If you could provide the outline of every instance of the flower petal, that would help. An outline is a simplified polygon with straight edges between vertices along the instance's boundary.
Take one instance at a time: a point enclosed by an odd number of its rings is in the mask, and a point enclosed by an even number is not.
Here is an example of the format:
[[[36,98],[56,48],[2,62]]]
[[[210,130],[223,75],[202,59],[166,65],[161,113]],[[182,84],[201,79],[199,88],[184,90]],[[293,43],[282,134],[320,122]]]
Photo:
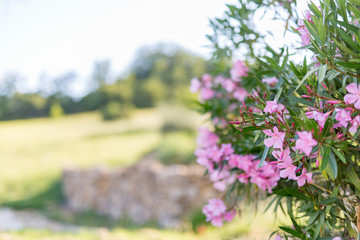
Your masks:
[[[355,94],[355,95],[359,92],[358,87],[355,83],[353,83],[349,84],[347,87],[346,85],[346,90],[350,93]]]

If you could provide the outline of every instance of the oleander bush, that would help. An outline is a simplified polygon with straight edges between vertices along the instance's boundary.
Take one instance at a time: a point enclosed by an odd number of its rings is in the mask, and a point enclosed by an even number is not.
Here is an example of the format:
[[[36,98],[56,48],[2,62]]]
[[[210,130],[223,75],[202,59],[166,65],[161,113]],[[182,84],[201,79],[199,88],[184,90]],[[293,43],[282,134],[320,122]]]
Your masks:
[[[360,239],[360,233],[360,167],[360,137],[360,86],[358,82],[360,75],[360,0],[320,0],[318,5],[309,2],[308,9],[300,18],[295,12],[296,0],[271,1],[267,0],[239,0],[238,4],[229,6],[223,17],[211,21],[214,32],[208,37],[214,50],[212,60],[216,71],[192,79],[190,90],[199,93],[199,109],[201,113],[210,116],[213,128],[200,128],[195,153],[198,163],[204,166],[215,188],[225,193],[221,199],[210,199],[202,211],[213,225],[222,227],[223,221],[231,221],[239,210],[238,203],[249,198],[253,202],[261,199],[265,192],[274,210],[281,209],[291,218],[292,225],[279,227],[270,237],[277,239]],[[285,42],[283,48],[275,49],[267,43],[267,35],[257,31],[256,24],[259,13],[271,13],[276,21],[283,21],[285,32],[291,32],[300,36],[292,43]],[[303,61],[293,60],[301,56]],[[294,49],[291,44],[298,45]]]

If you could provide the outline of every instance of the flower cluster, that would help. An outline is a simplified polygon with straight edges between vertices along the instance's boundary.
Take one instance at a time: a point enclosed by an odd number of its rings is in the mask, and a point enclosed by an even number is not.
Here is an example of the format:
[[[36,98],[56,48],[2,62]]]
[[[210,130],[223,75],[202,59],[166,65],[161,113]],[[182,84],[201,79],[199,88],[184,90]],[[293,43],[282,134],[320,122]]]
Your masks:
[[[209,100],[219,98],[224,98],[230,97],[239,101],[243,101],[247,97],[247,93],[245,89],[241,85],[242,77],[246,77],[249,69],[244,62],[239,60],[234,65],[230,72],[231,77],[227,78],[221,75],[217,76],[214,78],[209,74],[204,74],[199,81],[198,77],[191,80],[190,91],[195,93],[200,91],[200,96],[202,100]]]
[[[227,209],[224,203],[221,199],[217,199],[213,198],[215,199],[211,199],[207,202],[209,203],[203,207],[203,213],[204,213],[206,217],[206,221],[211,221],[211,224],[218,227],[223,225],[223,220],[231,222],[230,221],[232,220],[236,213],[233,209],[228,211],[225,209]]]

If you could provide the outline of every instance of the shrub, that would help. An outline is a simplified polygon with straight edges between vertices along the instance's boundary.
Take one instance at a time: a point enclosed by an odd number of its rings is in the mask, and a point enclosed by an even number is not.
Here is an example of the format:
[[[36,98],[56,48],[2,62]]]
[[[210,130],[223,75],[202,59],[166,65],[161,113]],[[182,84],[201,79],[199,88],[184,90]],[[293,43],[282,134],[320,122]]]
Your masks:
[[[274,205],[276,209],[280,208],[291,218],[292,226],[279,226],[275,239],[345,239],[360,238],[360,189],[359,166],[360,86],[358,82],[360,75],[360,29],[359,25],[360,11],[360,2],[356,0],[320,0],[319,6],[310,3],[303,19],[297,19],[293,13],[297,1],[273,1],[239,0],[239,5],[229,5],[224,18],[211,21],[215,34],[209,37],[214,47],[213,61],[218,63],[218,69],[214,75],[207,74],[191,80],[191,91],[200,93],[200,110],[209,115],[213,123],[213,129],[201,128],[197,141],[198,147],[195,153],[198,163],[206,167],[215,188],[226,193],[222,199],[211,199],[202,211],[214,226],[222,226],[223,221],[231,221],[238,210],[236,202],[246,196],[262,191],[272,198],[270,205]],[[298,49],[284,48],[275,51],[268,45],[264,36],[256,31],[253,24],[254,18],[258,12],[267,11],[274,13],[274,17],[286,21],[287,27],[293,19],[293,32],[301,36],[302,48],[313,54],[313,61],[309,64],[305,56],[302,65],[289,60],[291,50],[298,55],[303,53]],[[232,67],[224,65],[235,53],[244,52],[244,48],[248,50],[241,60],[235,61]]]
[[[100,109],[101,115],[104,121],[105,120],[106,121],[129,117],[132,108],[128,105],[130,104],[119,103],[121,102],[110,101],[110,102]]]

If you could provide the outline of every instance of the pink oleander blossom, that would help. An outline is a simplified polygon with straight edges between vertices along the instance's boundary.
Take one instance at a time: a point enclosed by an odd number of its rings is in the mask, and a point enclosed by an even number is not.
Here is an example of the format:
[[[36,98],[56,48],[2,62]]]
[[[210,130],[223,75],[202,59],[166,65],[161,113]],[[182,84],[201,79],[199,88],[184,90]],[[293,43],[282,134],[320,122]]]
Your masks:
[[[352,126],[349,128],[349,132],[356,133],[358,129],[358,128],[360,125],[360,116],[357,116],[352,120],[350,122]]]
[[[346,88],[346,89],[349,93],[344,96],[344,101],[348,104],[354,104],[354,106],[356,109],[360,109],[360,88],[357,84],[353,83],[350,83]]]
[[[251,182],[255,184],[261,189],[270,193],[272,192],[272,188],[276,186],[280,178],[277,167],[273,165],[270,165],[265,162],[263,166],[260,168],[258,168],[260,161],[261,160],[257,160],[253,162],[253,168],[249,170],[250,182]]]
[[[212,76],[210,74],[206,73],[201,77],[202,82],[206,88],[211,88],[212,86]]]
[[[272,153],[272,154],[279,162],[280,164],[283,161],[290,161],[288,160],[292,161],[292,160],[290,156],[290,150],[291,149],[287,148],[283,150],[274,150]]]
[[[237,168],[247,172],[249,171],[253,164],[252,162],[255,158],[255,156],[251,155],[240,155],[234,154],[230,156],[228,161],[229,167],[233,168]]]
[[[206,148],[211,147],[215,145],[219,139],[219,138],[217,135],[206,128],[204,127],[200,127],[198,130],[199,133],[196,142],[197,140],[197,146],[202,148]]]
[[[237,99],[237,100],[242,102],[243,101],[247,98],[248,94],[248,92],[243,88],[239,87],[235,89],[232,94],[235,99]]]
[[[299,28],[295,29],[295,30],[300,32],[302,42],[302,46],[306,46],[306,45],[310,44],[310,34],[305,24],[303,19],[299,19],[298,24]],[[310,12],[308,10],[305,14],[305,18],[311,23],[314,23],[311,18]]]
[[[316,111],[310,111],[312,112],[307,112],[305,113],[306,115],[309,119],[313,119],[318,122],[319,125],[323,128],[325,123],[327,119],[330,114],[331,113],[323,113]]]
[[[233,148],[232,147],[231,143],[227,143],[229,144],[221,144],[221,150],[226,157],[227,155],[227,157],[233,154],[234,152]]]
[[[234,174],[230,174],[230,175],[214,182],[213,187],[217,190],[221,192],[222,192],[226,191],[228,185],[229,185],[233,184],[236,180],[236,175]]]
[[[339,125],[344,126],[342,127],[347,127],[349,122],[352,120],[351,116],[351,112],[344,109],[338,109],[338,108],[334,110],[338,113],[336,113],[335,120],[339,121]]]
[[[296,140],[294,149],[302,151],[306,156],[310,156],[312,149],[312,147],[317,145],[318,144],[316,140],[313,139],[311,132],[301,131],[303,132],[296,132],[296,134],[300,137]]]
[[[296,175],[296,171],[297,167],[296,166],[291,164],[292,162],[292,161],[290,162],[284,162],[281,167],[283,168],[280,172],[279,174],[281,178],[286,178],[294,180],[296,180],[298,179]]]
[[[265,78],[261,81],[268,84],[269,86],[274,87],[279,80],[275,77],[270,77],[272,78]]]
[[[273,146],[275,148],[283,148],[283,145],[286,133],[284,132],[279,132],[278,128],[275,125],[272,130],[274,131],[268,130],[263,130],[264,134],[268,136],[270,136],[270,138],[265,139],[264,142],[265,146],[269,148]]]
[[[223,152],[218,146],[214,145],[214,146],[207,148],[207,156],[208,158],[213,160],[214,162],[218,163],[222,160],[223,154]]]
[[[220,199],[213,198],[208,201],[208,204],[203,207],[202,211],[205,215],[206,217],[206,221],[210,221],[213,226],[217,226],[219,227],[223,225],[223,220],[227,221],[231,221],[235,215],[236,214],[235,210],[232,210],[226,211],[226,207],[223,201]]]
[[[198,78],[192,78],[191,80],[190,87],[190,91],[194,93],[198,92],[199,91],[201,87],[201,83]]]
[[[230,71],[231,78],[235,81],[241,81],[241,78],[244,77],[248,76],[248,73],[249,69],[245,64],[243,61],[239,60],[235,62],[232,69]]]
[[[304,186],[306,182],[311,183],[312,181],[312,177],[313,173],[307,173],[307,170],[304,168],[303,167],[302,174],[298,177],[297,182],[299,187]]]
[[[274,112],[278,111],[279,105],[278,105],[276,100],[274,101],[266,101],[266,105],[264,109],[264,112],[271,114]]]
[[[214,164],[210,159],[203,157],[198,157],[196,161],[199,165],[204,166],[210,173],[214,171]]]
[[[201,89],[200,94],[200,95],[203,100],[208,100],[212,99],[215,95],[215,91],[209,88],[205,87]]]
[[[229,93],[233,92],[236,88],[237,87],[235,83],[230,79],[225,79],[221,84],[224,89]]]

